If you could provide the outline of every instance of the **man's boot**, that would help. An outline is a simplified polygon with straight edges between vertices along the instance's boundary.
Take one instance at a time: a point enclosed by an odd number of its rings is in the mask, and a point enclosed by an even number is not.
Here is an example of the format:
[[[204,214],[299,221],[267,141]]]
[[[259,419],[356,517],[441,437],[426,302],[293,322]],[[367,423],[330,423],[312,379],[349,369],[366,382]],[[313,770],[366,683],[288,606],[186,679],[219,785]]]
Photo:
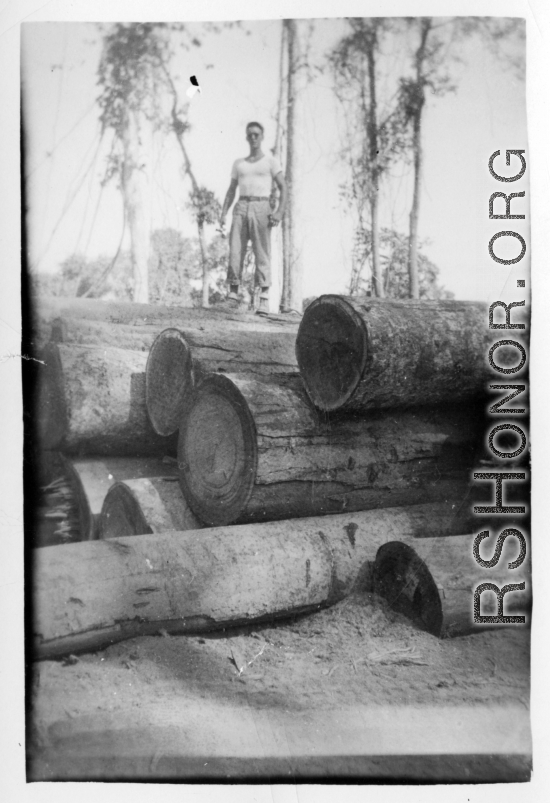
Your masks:
[[[262,288],[259,298],[259,305],[256,310],[256,314],[263,315],[269,315],[269,295],[268,297],[269,288]]]

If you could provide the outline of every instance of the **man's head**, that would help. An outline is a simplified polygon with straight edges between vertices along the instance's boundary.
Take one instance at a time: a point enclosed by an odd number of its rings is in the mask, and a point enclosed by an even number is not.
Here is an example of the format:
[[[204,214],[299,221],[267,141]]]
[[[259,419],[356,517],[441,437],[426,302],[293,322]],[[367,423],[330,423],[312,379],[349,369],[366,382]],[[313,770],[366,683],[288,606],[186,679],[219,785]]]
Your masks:
[[[260,145],[263,139],[264,131],[263,126],[257,122],[249,122],[246,127],[246,137],[247,141],[251,144]]]

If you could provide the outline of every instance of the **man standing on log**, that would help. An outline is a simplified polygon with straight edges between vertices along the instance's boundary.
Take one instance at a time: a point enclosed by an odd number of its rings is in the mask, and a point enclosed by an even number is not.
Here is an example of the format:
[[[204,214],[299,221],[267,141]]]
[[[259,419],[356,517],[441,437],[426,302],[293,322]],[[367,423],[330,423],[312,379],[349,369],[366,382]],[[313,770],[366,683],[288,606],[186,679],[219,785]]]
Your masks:
[[[261,149],[264,133],[263,125],[252,121],[246,127],[246,137],[250,150],[249,157],[237,159],[233,165],[230,184],[225,199],[220,217],[220,224],[223,231],[227,213],[233,203],[238,185],[239,199],[233,211],[233,218],[229,240],[230,249],[227,282],[229,289],[228,299],[233,302],[241,302],[240,287],[247,243],[251,241],[255,259],[255,286],[260,286],[259,314],[268,314],[269,288],[271,284],[271,228],[278,225],[283,216],[286,203],[286,188],[279,161],[273,156],[266,156]],[[278,207],[274,212],[269,204],[273,179],[280,190],[280,198]]]

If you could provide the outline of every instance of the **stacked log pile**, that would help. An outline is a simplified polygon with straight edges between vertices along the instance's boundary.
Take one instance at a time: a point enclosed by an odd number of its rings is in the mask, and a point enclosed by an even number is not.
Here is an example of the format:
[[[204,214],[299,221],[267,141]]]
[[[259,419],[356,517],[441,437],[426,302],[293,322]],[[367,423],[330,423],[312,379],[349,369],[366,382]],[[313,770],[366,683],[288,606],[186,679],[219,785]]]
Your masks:
[[[61,459],[64,472],[72,488],[72,495],[78,509],[80,540],[97,540],[101,534],[101,514],[104,501],[113,485],[129,482],[155,482],[161,479],[173,485],[177,477],[177,466],[173,460],[153,458],[119,457],[97,457],[77,458],[63,455]],[[119,535],[129,534],[125,531]]]
[[[438,536],[455,536],[470,530],[468,505],[464,504],[477,451],[483,435],[483,398],[488,377],[486,310],[474,302],[387,302],[324,296],[309,306],[299,327],[276,316],[269,318],[119,304],[108,313],[117,320],[106,327],[107,308],[84,303],[52,304],[46,356],[49,369],[40,396],[40,438],[47,448],[62,450],[77,487],[85,476],[93,489],[79,493],[83,539],[101,539],[105,543],[51,548],[37,558],[36,639],[44,655],[164,628],[182,632],[310,610],[341,598],[372,563],[377,590],[390,599],[405,575],[410,579]],[[437,636],[459,632],[459,619],[437,594],[440,571],[435,568],[425,589],[420,580],[405,584],[410,605],[421,623]],[[82,568],[72,575],[73,593],[62,586],[63,564],[82,560]],[[464,538],[440,538],[457,544],[441,551],[440,565],[446,566],[459,552]],[[458,598],[465,599],[465,584],[454,584]]]
[[[262,361],[294,375],[298,371],[293,346],[298,325],[271,315],[266,321],[253,316],[235,313],[77,299],[46,299],[35,316],[34,353],[38,359],[31,411],[32,430],[29,460],[42,487],[58,481],[63,473],[62,489],[73,495],[71,508],[76,507],[79,533],[75,534],[74,515],[68,528],[68,516],[56,501],[59,489],[56,484],[48,498],[55,509],[48,515],[66,517],[57,530],[61,541],[100,538],[100,512],[110,486],[117,482],[140,481],[141,486],[120,488],[110,515],[109,536],[128,533],[127,513],[133,521],[145,522],[144,517],[130,515],[129,502],[157,495],[157,505],[147,509],[151,519],[142,532],[156,532],[162,520],[168,530],[203,526],[190,511],[180,489],[173,482],[174,464],[177,452],[177,425],[171,432],[150,422],[158,419],[148,414],[146,400],[146,372],[151,347],[160,333],[174,324],[201,358],[193,377],[201,370],[217,370],[226,365],[238,363],[243,369],[263,371]],[[169,348],[154,365],[152,371],[161,388],[156,407],[161,411],[168,407],[169,395],[162,383],[166,360],[175,368],[178,356]]]
[[[174,444],[156,434],[148,420],[145,403],[145,381],[146,353],[113,347],[90,347],[71,344],[64,345],[49,343],[41,353],[44,365],[43,376],[40,381],[36,414],[38,437],[45,449],[59,450],[68,454],[125,455],[150,456],[174,453]]]
[[[222,373],[242,373],[254,377],[299,377],[295,353],[296,333],[294,329],[273,332],[270,328],[260,325],[252,330],[234,329],[226,324],[222,328],[218,323],[208,327],[207,331],[178,328],[169,328],[160,333],[152,345],[147,362],[146,377],[146,403],[149,417],[154,429],[158,434],[167,436],[176,432],[179,428],[185,402],[201,379],[209,374]]]

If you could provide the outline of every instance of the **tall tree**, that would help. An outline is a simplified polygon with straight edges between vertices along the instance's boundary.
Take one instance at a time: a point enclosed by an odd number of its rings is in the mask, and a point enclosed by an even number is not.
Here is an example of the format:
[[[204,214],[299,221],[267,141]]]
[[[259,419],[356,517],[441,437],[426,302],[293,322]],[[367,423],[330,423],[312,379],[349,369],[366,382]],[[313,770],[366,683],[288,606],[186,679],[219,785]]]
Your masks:
[[[109,160],[107,178],[118,177],[124,201],[125,220],[130,232],[131,242],[131,256],[134,280],[134,301],[148,302],[149,298],[149,283],[148,272],[151,225],[148,200],[150,195],[148,175],[150,168],[146,140],[153,130],[166,128],[170,117],[169,102],[173,87],[169,67],[174,52],[172,42],[175,34],[180,34],[179,43],[186,49],[201,44],[183,24],[148,23],[136,24],[117,23],[104,30],[103,49],[98,70],[98,84],[102,88],[98,99],[101,110],[100,118],[103,130],[112,129],[114,136],[113,148]]]
[[[300,216],[298,192],[301,169],[301,141],[304,129],[303,110],[303,94],[307,80],[307,59],[306,36],[304,21],[286,18],[283,22],[287,52],[287,106],[286,129],[286,165],[285,178],[287,186],[287,205],[283,223],[283,285],[281,303],[281,311],[302,310],[302,275],[303,271],[298,236],[298,221]]]
[[[410,298],[418,298],[420,291],[418,269],[418,235],[420,204],[420,193],[424,164],[422,138],[427,92],[436,97],[456,89],[456,79],[452,78],[453,65],[461,61],[460,49],[466,39],[477,36],[492,55],[506,68],[521,74],[523,62],[514,46],[523,41],[524,29],[522,20],[478,17],[458,17],[439,20],[429,17],[409,19],[408,23],[415,39],[412,55],[412,76],[401,79],[400,101],[404,117],[411,126],[413,162],[414,166],[413,193],[409,223],[409,253],[408,257],[409,291]]]
[[[354,261],[350,283],[351,293],[358,287],[363,266],[368,260],[372,267],[372,292],[380,298],[385,295],[380,260],[379,219],[380,189],[382,180],[393,162],[403,154],[406,146],[406,126],[399,103],[393,98],[386,97],[381,104],[378,90],[380,53],[383,38],[394,31],[399,23],[385,18],[368,19],[349,19],[348,24],[350,29],[332,52],[329,59],[334,74],[336,94],[343,109],[347,128],[347,140],[342,153],[351,171],[351,179],[344,189],[344,197],[355,207],[357,215],[357,232],[363,242],[366,233],[370,239],[368,250],[362,249],[362,258]]]
[[[102,90],[98,100],[101,110],[101,122],[104,129],[109,128],[113,130],[116,145],[111,153],[108,176],[118,176],[123,197],[125,214],[131,240],[131,255],[134,279],[134,301],[145,302],[149,300],[148,264],[151,223],[146,204],[148,181],[148,162],[143,147],[147,119],[152,120],[160,116],[159,101],[159,85],[161,78],[158,71],[158,60],[166,46],[159,36],[153,24],[138,25],[116,24],[104,34],[103,49],[98,71],[98,82]]]
[[[421,183],[423,172],[422,126],[427,87],[435,94],[442,94],[453,89],[446,67],[441,56],[443,45],[441,37],[433,37],[434,25],[433,18],[425,17],[410,21],[418,38],[413,57],[413,76],[401,80],[401,101],[405,117],[410,122],[412,129],[412,145],[414,172],[413,181],[413,195],[409,221],[409,249],[408,262],[409,284],[409,298],[419,298],[418,255],[418,231]]]
[[[274,143],[271,151],[282,166],[284,162],[283,156],[284,148],[284,126],[286,102],[286,27],[283,19],[280,28],[281,33],[279,59],[278,96],[275,117],[275,132]],[[284,273],[285,258],[283,241],[286,225],[284,217],[281,226],[276,228],[272,232],[272,285],[278,292],[277,305],[278,310],[283,309],[282,300],[282,287],[281,280]],[[278,207],[279,191],[275,181],[273,179],[270,200],[272,210]]]

